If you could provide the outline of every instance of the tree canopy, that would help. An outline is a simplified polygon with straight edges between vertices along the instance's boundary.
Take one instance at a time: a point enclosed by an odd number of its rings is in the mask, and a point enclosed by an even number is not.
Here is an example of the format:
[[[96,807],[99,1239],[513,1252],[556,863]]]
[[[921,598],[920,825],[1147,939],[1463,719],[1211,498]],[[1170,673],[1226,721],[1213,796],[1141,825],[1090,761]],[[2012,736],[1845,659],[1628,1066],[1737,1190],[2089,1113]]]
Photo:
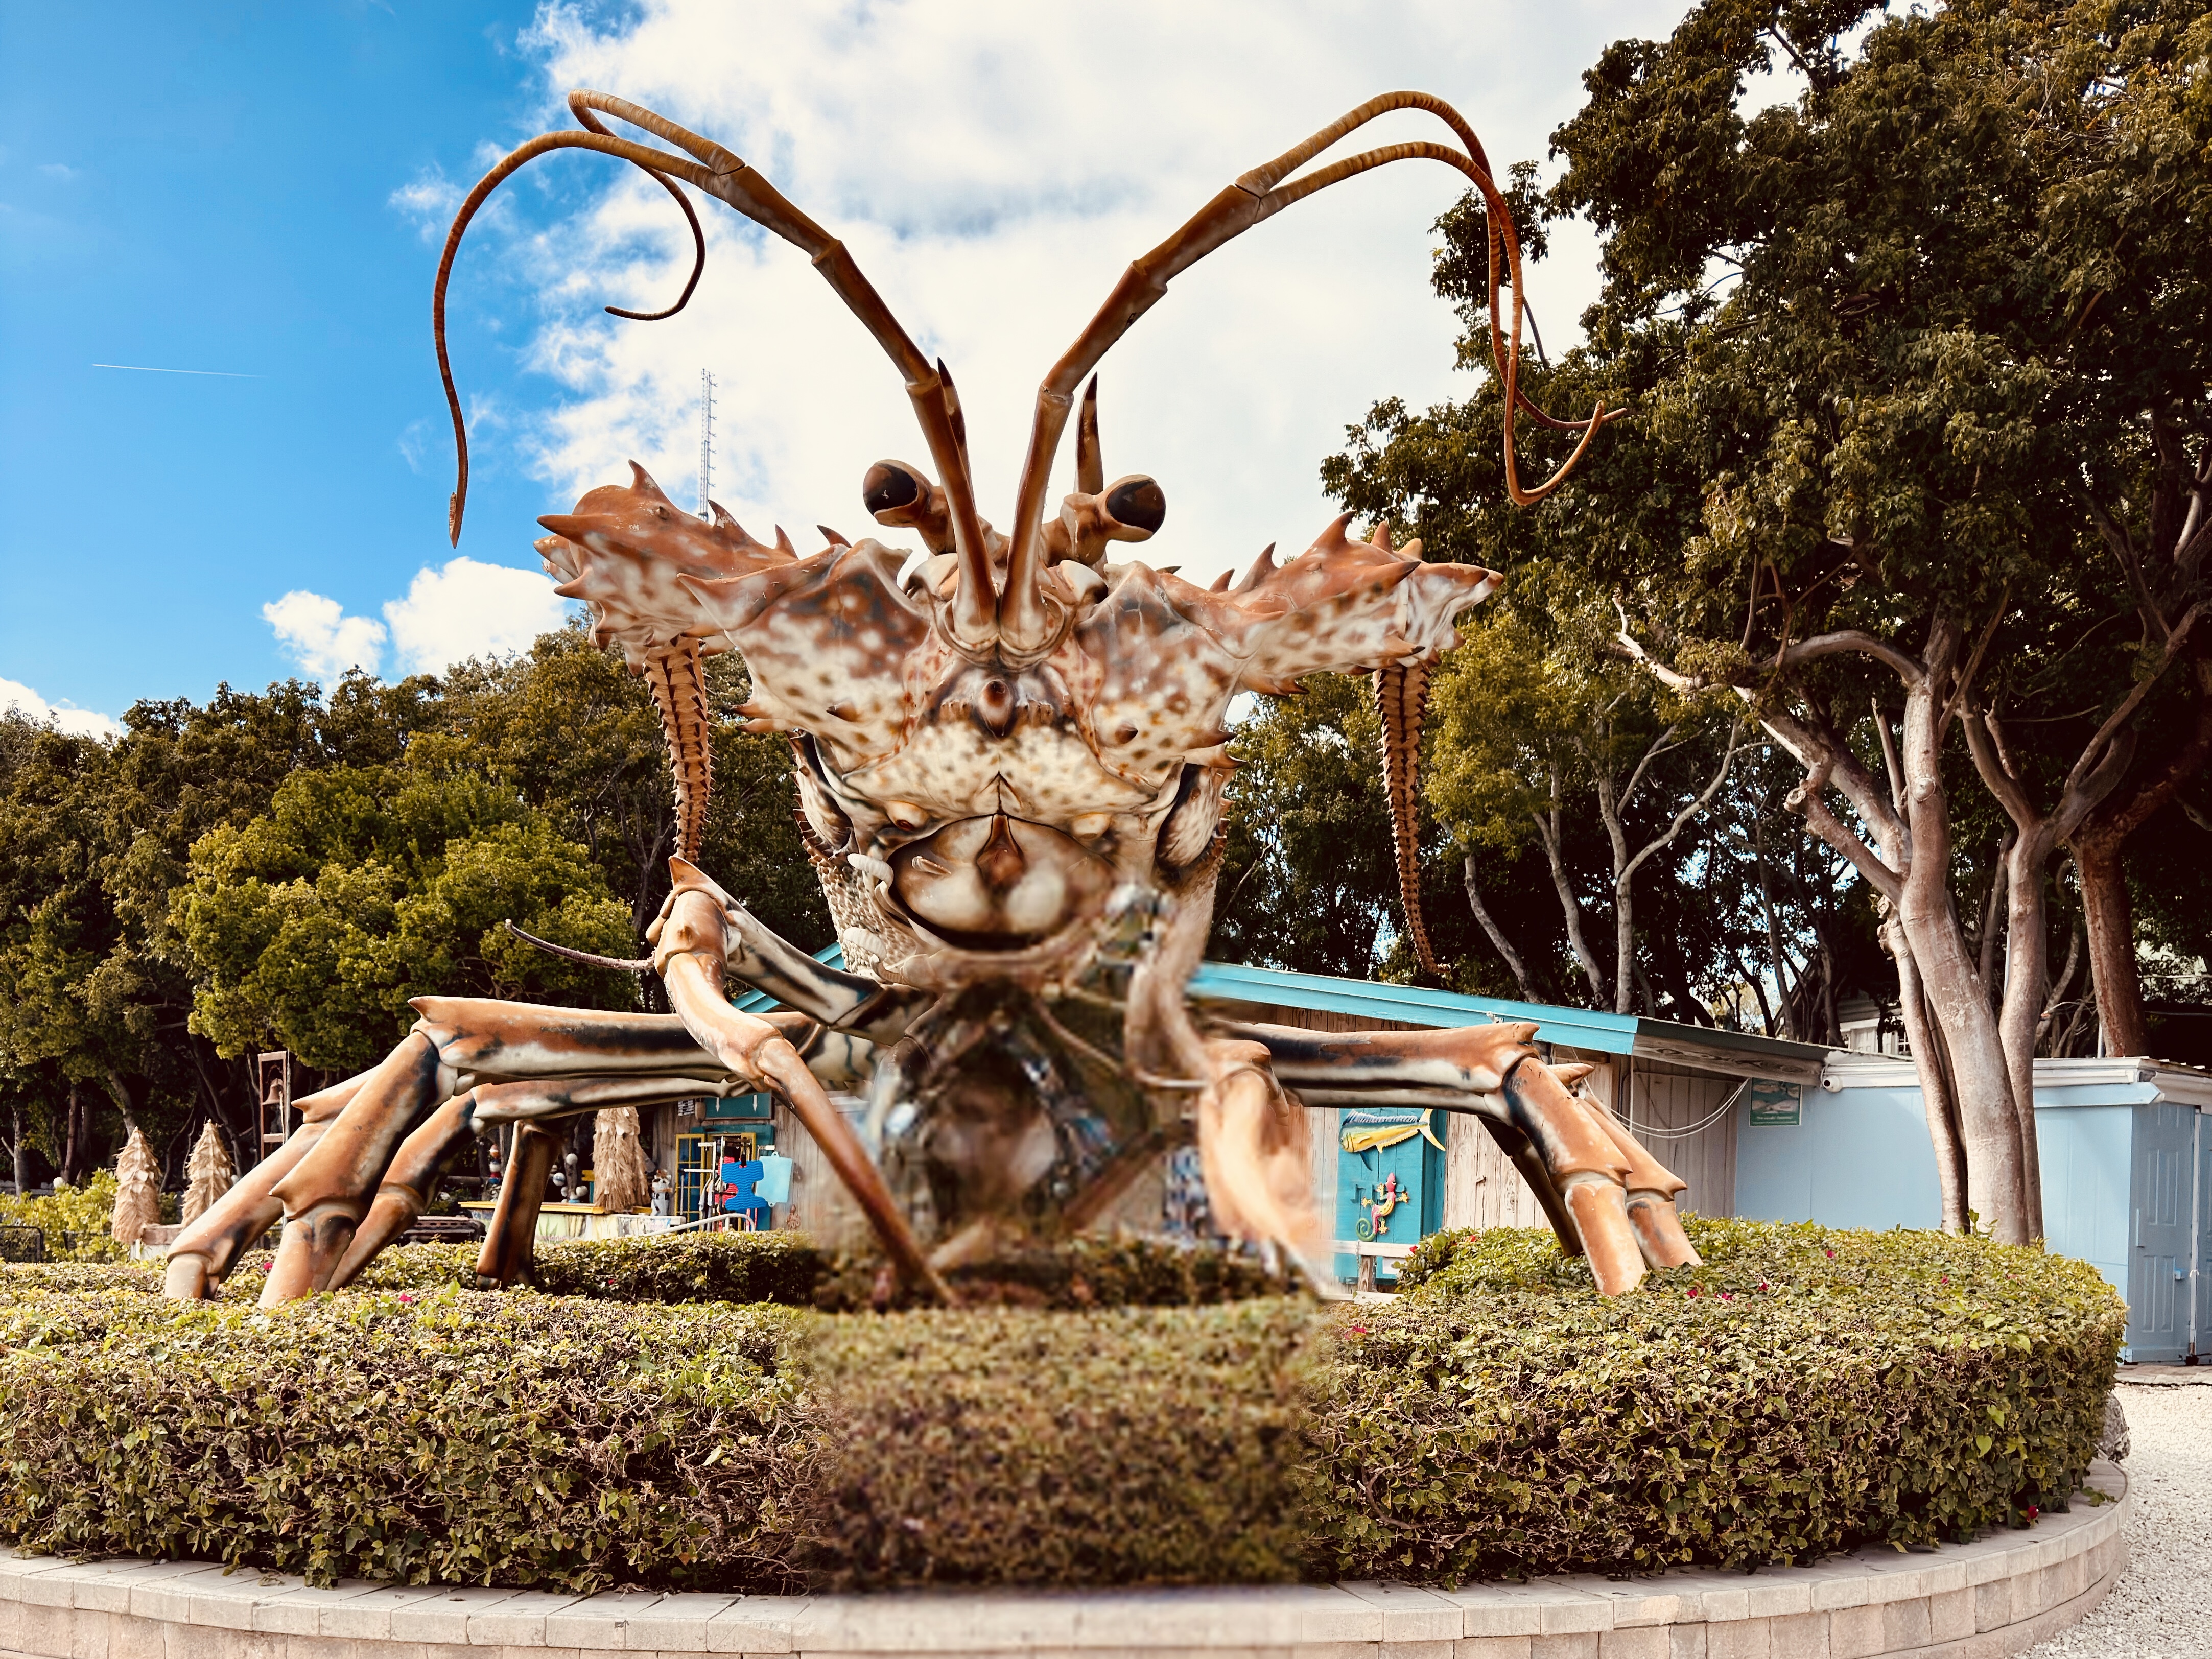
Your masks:
[[[52,1170],[81,1177],[135,1121],[173,1176],[203,1121],[218,1123],[241,1168],[253,1158],[254,1099],[244,1055],[283,1046],[313,1070],[339,1073],[374,1061],[404,1030],[406,999],[426,992],[634,1006],[639,981],[539,953],[507,933],[504,921],[571,946],[628,957],[665,895],[674,810],[659,721],[642,684],[573,628],[544,636],[526,655],[387,684],[355,674],[325,693],[301,683],[134,706],[113,744],[64,734],[14,714],[0,720],[0,1129]],[[720,658],[710,686],[717,788],[705,843],[708,864],[771,926],[811,949],[831,935],[797,834],[786,748],[741,731],[742,667]]]
[[[2212,652],[2202,619],[2212,520],[2212,270],[2201,232],[2212,203],[2212,21],[2202,0],[1966,0],[1896,15],[1850,0],[1705,0],[1667,40],[1615,42],[1586,76],[1587,103],[1553,138],[1564,165],[1543,211],[1585,216],[1601,233],[1605,286],[1577,348],[1524,380],[1542,401],[1622,410],[1561,490],[1532,513],[1504,508],[1494,377],[1464,403],[1424,414],[1381,405],[1324,474],[1351,506],[1407,522],[1434,550],[1498,567],[1565,631],[1611,609],[1613,644],[1674,693],[1731,695],[1800,769],[1789,805],[1880,896],[1957,1224],[1969,1206],[2008,1238],[2039,1231],[2027,1067],[2054,1028],[2050,951],[2081,917],[2110,1040],[2139,1041],[2132,934],[2117,842],[2184,795],[2212,746]],[[1437,287],[1473,310],[1489,234],[1473,198],[1446,218]],[[1778,68],[1795,76],[1792,99],[1747,108],[1751,76]],[[1540,462],[1570,440],[1540,430],[1528,441]],[[1462,354],[1480,365],[1486,331],[1471,325]]]

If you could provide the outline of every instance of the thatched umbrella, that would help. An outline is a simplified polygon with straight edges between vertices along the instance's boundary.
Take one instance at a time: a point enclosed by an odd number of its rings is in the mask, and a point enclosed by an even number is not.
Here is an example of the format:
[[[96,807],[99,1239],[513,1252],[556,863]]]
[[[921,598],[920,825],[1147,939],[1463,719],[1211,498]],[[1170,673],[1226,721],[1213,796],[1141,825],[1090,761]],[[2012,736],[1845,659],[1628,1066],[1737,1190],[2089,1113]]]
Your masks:
[[[185,1170],[189,1184],[181,1206],[181,1220],[188,1224],[214,1206],[228,1190],[236,1178],[226,1143],[211,1119],[205,1123],[188,1159]]]
[[[649,1200],[648,1172],[641,1145],[639,1119],[635,1107],[623,1107],[598,1111],[593,1121],[593,1201],[603,1210],[623,1212],[646,1207]]]
[[[146,1228],[160,1224],[160,1170],[150,1152],[141,1130],[133,1127],[117,1165],[117,1190],[111,1225],[113,1237],[126,1246],[138,1243]]]

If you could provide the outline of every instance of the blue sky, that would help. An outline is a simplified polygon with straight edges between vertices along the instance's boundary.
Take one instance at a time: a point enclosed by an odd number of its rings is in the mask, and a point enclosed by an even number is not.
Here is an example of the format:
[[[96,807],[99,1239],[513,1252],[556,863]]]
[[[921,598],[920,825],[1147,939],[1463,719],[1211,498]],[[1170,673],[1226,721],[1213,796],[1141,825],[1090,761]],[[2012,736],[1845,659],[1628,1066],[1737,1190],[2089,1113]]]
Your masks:
[[[390,672],[512,642],[559,610],[534,573],[534,521],[637,456],[689,507],[698,369],[723,383],[717,492],[744,520],[863,529],[857,481],[872,459],[919,453],[894,377],[797,257],[708,204],[714,252],[698,299],[675,323],[621,325],[599,304],[663,305],[679,285],[687,242],[665,199],[597,158],[558,157],[511,185],[465,252],[453,298],[456,364],[477,418],[465,568],[443,536],[452,456],[428,327],[431,276],[450,204],[498,151],[564,117],[558,89],[585,82],[641,100],[732,145],[847,240],[918,337],[951,358],[969,406],[986,514],[1012,488],[1030,390],[1123,265],[1231,178],[1378,89],[1419,84],[1458,103],[1500,160],[1543,154],[1545,134],[1579,103],[1578,75],[1607,39],[1670,28],[1680,3],[1219,5],[775,5],[680,0],[583,10],[471,3],[33,5],[0,1],[0,674],[25,703],[117,714],[136,699],[206,695],[359,659]],[[1168,486],[1170,522],[1152,556],[1208,574],[1275,540],[1294,552],[1328,518],[1314,470],[1375,398],[1453,396],[1450,314],[1425,289],[1430,221],[1458,194],[1449,174],[1403,168],[1315,199],[1192,273],[1109,361],[1103,404],[1110,471],[1151,470]],[[1565,236],[1534,289],[1553,343],[1595,288],[1587,239]]]

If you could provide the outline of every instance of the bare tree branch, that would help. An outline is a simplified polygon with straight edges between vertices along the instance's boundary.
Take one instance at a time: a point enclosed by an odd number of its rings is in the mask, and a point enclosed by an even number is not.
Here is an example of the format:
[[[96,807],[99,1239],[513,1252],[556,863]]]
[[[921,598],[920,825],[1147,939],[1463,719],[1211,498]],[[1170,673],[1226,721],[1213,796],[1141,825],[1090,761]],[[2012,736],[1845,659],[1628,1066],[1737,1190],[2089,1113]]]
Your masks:
[[[1512,973],[1524,999],[1533,1003],[1540,1000],[1524,961],[1488,911],[1480,895],[1477,877],[1477,860],[1472,852],[1462,858],[1462,881],[1470,907],[1483,931]]]
[[[1894,670],[1908,688],[1917,685],[1928,672],[1925,665],[1902,651],[1862,630],[1842,630],[1807,639],[1790,647],[1781,655],[1777,665],[1786,671],[1823,658],[1840,654],[1861,654],[1872,657]]]
[[[1901,899],[1905,878],[1879,857],[1862,839],[1834,817],[1820,798],[1820,791],[1830,783],[1830,763],[1824,762],[1814,769],[1784,803],[1791,809],[1801,813],[1813,834],[1850,860],[1883,897],[1894,905]]]

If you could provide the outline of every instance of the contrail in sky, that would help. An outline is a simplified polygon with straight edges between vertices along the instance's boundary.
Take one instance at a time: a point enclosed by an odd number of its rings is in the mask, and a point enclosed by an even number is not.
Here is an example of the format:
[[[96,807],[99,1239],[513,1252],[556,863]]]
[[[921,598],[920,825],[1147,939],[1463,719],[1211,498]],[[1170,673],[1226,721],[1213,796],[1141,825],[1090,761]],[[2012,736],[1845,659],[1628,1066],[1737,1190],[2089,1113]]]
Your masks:
[[[228,378],[264,378],[261,375],[223,371],[205,371],[132,365],[121,365],[94,362],[92,367],[102,368]]]

